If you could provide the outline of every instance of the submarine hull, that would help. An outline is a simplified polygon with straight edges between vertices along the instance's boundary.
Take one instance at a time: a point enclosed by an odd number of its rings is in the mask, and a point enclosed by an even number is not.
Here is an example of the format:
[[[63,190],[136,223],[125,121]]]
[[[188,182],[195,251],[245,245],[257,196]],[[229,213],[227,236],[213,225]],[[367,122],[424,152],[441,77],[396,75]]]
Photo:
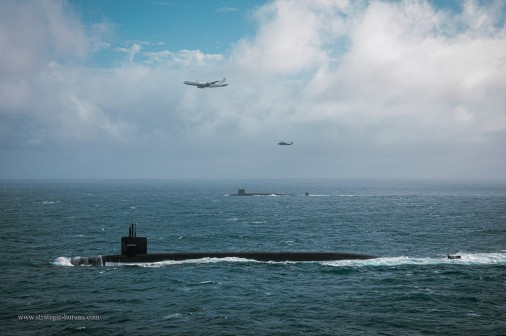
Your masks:
[[[78,257],[71,260],[72,264],[78,266],[85,265],[106,266],[109,264],[128,264],[151,263],[166,261],[176,261],[209,258],[238,258],[250,260],[269,262],[269,261],[276,262],[292,261],[296,262],[305,261],[355,260],[372,259],[377,257],[368,255],[352,253],[332,252],[312,252],[308,251],[304,252],[242,252],[238,251],[220,252],[182,252],[160,253],[147,253],[147,237],[136,237],[136,226],[132,218],[132,223],[129,229],[129,236],[121,238],[121,254],[90,257]]]
[[[115,255],[102,256],[102,261],[103,265],[110,263],[150,263],[171,260],[175,261],[196,259],[209,258],[239,258],[266,262],[303,261],[322,261],[345,260],[361,260],[377,258],[369,255],[351,253],[329,252],[194,252],[190,253],[180,252],[171,253],[139,254],[135,256]]]

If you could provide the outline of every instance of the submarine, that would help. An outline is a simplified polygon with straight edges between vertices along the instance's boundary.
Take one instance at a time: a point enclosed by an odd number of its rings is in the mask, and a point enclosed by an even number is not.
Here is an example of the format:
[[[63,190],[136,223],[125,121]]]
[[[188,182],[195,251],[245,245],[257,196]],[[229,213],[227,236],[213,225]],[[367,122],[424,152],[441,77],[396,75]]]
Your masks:
[[[374,256],[354,253],[332,252],[242,252],[238,251],[222,252],[180,252],[158,253],[148,253],[147,248],[147,237],[137,237],[136,232],[136,224],[132,223],[129,228],[129,235],[121,238],[121,254],[86,257],[76,257],[71,259],[71,264],[75,266],[103,266],[125,264],[152,263],[166,261],[176,261],[209,258],[228,258],[232,257],[264,262],[309,261],[361,260],[377,258]]]
[[[240,188],[237,193],[233,194],[230,194],[230,196],[292,196],[297,194],[284,193],[266,192],[246,192],[245,188]],[[305,191],[304,196],[308,196],[310,195],[307,191],[306,193]]]
[[[237,190],[239,191],[235,194],[231,194],[230,196],[281,196],[290,195],[288,194],[276,193],[270,192],[272,193],[260,192],[246,192],[246,190],[242,188]]]

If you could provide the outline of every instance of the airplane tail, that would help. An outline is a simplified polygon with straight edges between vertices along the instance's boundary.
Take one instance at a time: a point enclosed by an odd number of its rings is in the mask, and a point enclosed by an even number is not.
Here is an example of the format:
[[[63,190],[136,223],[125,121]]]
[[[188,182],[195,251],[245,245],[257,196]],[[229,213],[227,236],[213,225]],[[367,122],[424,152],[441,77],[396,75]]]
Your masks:
[[[211,88],[213,88],[227,86],[228,84],[224,82],[226,82],[226,78],[224,78],[220,81],[212,82],[211,85],[208,86]]]

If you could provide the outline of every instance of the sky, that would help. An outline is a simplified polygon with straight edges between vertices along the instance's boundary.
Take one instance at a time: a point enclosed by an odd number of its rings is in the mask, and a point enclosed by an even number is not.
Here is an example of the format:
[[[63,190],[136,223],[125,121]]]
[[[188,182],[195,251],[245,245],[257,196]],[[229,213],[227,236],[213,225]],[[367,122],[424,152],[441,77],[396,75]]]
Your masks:
[[[50,0],[30,1],[0,0],[0,179],[79,178],[341,178],[506,179],[506,1],[428,1],[264,0],[127,0],[123,1],[79,0]],[[226,77],[229,86],[204,90],[182,84],[186,81],[214,81]],[[280,141],[293,141],[293,146],[277,146]]]

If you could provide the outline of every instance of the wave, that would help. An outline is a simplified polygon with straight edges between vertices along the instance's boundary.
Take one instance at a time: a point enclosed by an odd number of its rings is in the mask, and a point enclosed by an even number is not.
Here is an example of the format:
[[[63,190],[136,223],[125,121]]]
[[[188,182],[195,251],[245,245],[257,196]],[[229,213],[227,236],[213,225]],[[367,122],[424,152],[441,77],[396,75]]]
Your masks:
[[[442,255],[435,257],[413,257],[405,256],[380,258],[364,260],[351,260],[329,261],[322,262],[323,265],[341,267],[354,267],[369,266],[373,267],[378,266],[391,266],[414,265],[431,265],[444,264],[467,265],[506,265],[506,252],[504,251],[494,253],[454,253],[461,257],[457,259],[449,259],[447,255]]]
[[[64,257],[58,257],[52,262],[50,263],[56,266],[74,266],[71,261],[72,258]]]
[[[104,266],[133,266],[144,267],[157,268],[170,266],[190,264],[199,264],[222,263],[237,263],[235,262],[244,263],[249,262],[256,263],[260,263],[259,261],[248,259],[233,257],[228,257],[224,258],[204,258],[198,259],[176,260],[168,260],[159,262],[145,263],[122,263],[106,262]]]
[[[303,261],[265,262],[249,259],[233,257],[219,258],[207,258],[180,260],[168,260],[159,262],[145,263],[120,263],[106,262],[104,265],[100,256],[88,257],[76,257],[72,258],[64,257],[58,257],[51,263],[56,266],[130,266],[153,268],[159,268],[180,265],[192,264],[233,263],[249,263],[282,264],[317,263],[325,266],[338,267],[371,267],[392,266],[415,265],[436,265],[440,264],[459,265],[506,265],[506,251],[492,253],[455,253],[461,257],[458,259],[448,259],[448,255],[441,255],[434,257],[412,257],[406,256],[377,258],[373,259],[359,260],[319,261]]]
[[[56,266],[103,266],[102,258],[101,256],[83,257],[75,257],[71,258],[62,256],[57,258],[52,262],[50,263]]]

